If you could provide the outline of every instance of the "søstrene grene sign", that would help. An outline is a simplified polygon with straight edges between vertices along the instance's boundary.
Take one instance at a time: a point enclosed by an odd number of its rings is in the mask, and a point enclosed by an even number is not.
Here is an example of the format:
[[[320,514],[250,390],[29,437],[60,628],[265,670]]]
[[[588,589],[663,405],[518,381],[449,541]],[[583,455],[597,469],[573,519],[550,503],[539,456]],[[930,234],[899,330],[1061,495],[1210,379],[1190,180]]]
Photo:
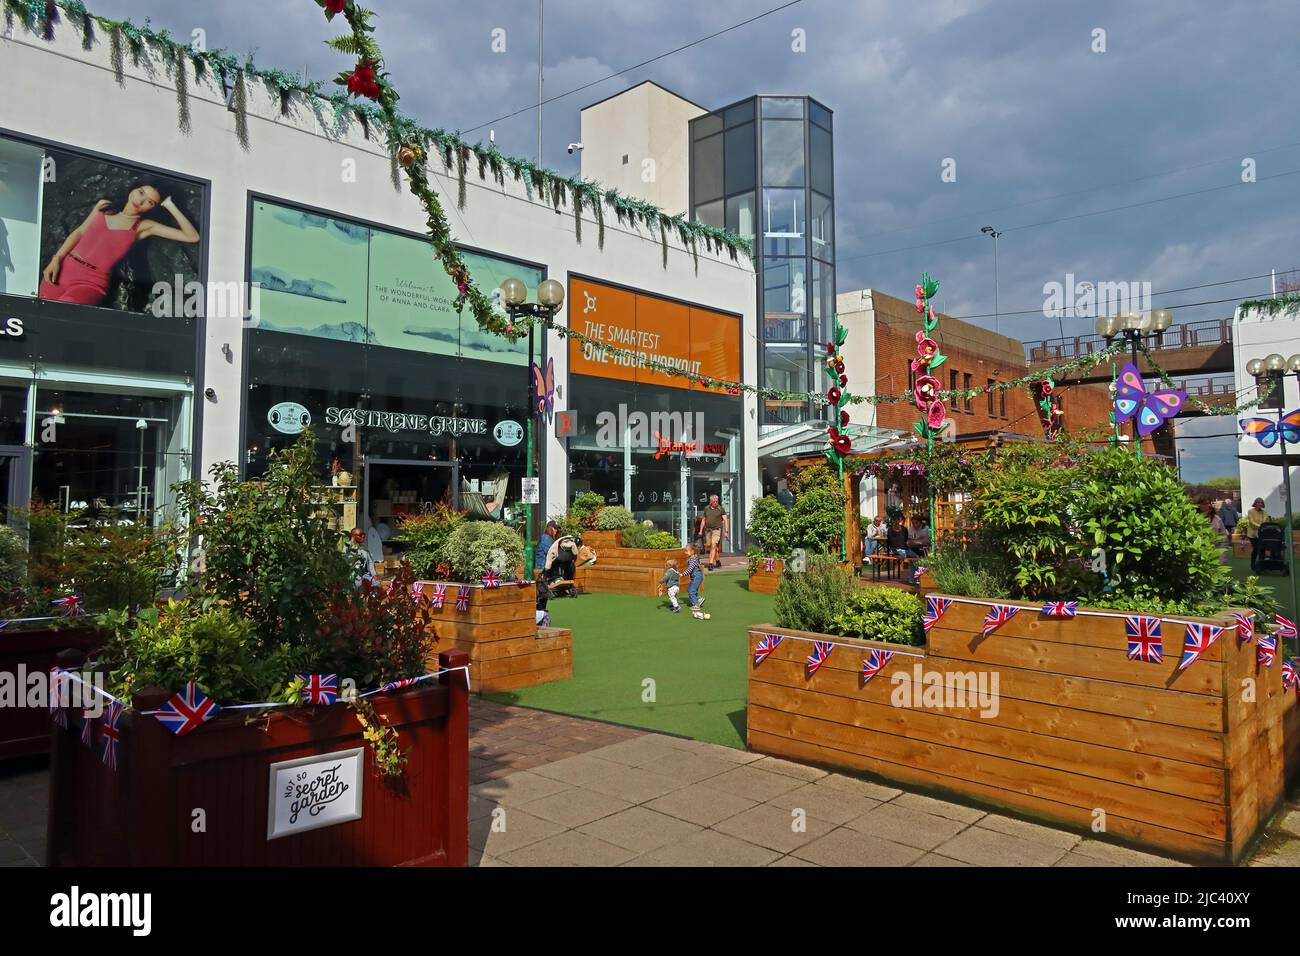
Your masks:
[[[425,432],[436,436],[448,434],[453,436],[468,435],[485,435],[488,431],[488,423],[483,419],[380,411],[361,408],[328,407],[325,412],[325,424],[343,427],[378,428],[392,433],[405,432]]]

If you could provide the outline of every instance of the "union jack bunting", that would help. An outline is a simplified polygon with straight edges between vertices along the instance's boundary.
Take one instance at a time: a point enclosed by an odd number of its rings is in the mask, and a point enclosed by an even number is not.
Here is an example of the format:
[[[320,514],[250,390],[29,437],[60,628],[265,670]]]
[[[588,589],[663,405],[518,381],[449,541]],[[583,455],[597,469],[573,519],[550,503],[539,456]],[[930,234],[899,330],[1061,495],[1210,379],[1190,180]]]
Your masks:
[[[440,610],[444,607],[447,584],[435,584],[432,593],[426,595],[432,609]]]
[[[996,630],[1021,610],[1018,606],[998,604],[994,604],[986,615],[983,622],[982,636],[987,636]]]
[[[1125,628],[1128,641],[1128,659],[1152,663],[1161,663],[1163,659],[1161,622],[1159,618],[1143,616],[1125,616]]]
[[[386,683],[380,688],[381,692],[387,692],[413,685],[418,682],[419,678],[410,678],[397,681]]]
[[[69,682],[65,672],[62,668],[55,666],[50,671],[50,676],[48,707],[52,721],[57,725],[64,728],[68,727],[68,719],[65,707],[65,698],[64,689]]]
[[[458,589],[455,607],[457,611],[467,611],[469,607],[470,591],[468,587],[463,586]]]
[[[1283,685],[1284,689],[1290,689],[1296,686],[1297,682],[1297,677],[1293,659],[1284,659],[1282,670]]]
[[[59,609],[59,615],[71,617],[83,616],[85,612],[80,595],[73,593],[51,601],[51,605]]]
[[[887,665],[894,655],[895,652],[873,649],[867,659],[863,661],[862,675],[864,684],[869,681]]]
[[[764,634],[756,646],[754,653],[754,660],[755,666],[759,665],[776,650],[783,638],[781,635],[769,634]]]
[[[1276,615],[1277,632],[1277,636],[1281,638],[1297,638],[1297,628],[1296,623],[1280,615]]]
[[[926,609],[922,619],[924,631],[927,633],[952,604],[952,599],[928,595]]]
[[[301,690],[301,698],[303,703],[314,706],[327,706],[335,703],[338,696],[338,679],[336,674],[318,675],[296,674],[297,679],[302,681],[304,685]]]
[[[176,735],[180,736],[191,732],[220,713],[220,707],[203,693],[194,680],[186,683],[184,690],[175,694],[160,708],[153,715]]]
[[[1277,636],[1267,634],[1262,631],[1257,635],[1257,664],[1263,666],[1271,666],[1275,658],[1277,649]]]
[[[93,748],[95,732],[94,729],[95,719],[88,710],[83,712],[81,723],[80,738],[81,742],[85,745]]]
[[[1240,613],[1233,613],[1232,617],[1235,622],[1235,626],[1239,642],[1248,642],[1254,636],[1254,631],[1253,616]]]
[[[500,580],[499,573],[494,570],[490,570],[484,573],[481,580],[483,588],[500,588]]]
[[[425,592],[425,582],[417,581],[412,584],[409,591],[411,599],[417,604],[427,599]]]
[[[1178,670],[1183,670],[1193,663],[1218,640],[1224,628],[1208,624],[1187,624],[1185,632],[1185,640],[1182,658],[1178,666]]]
[[[117,765],[118,750],[120,739],[120,721],[123,709],[116,701],[109,701],[105,706],[101,729],[101,759],[104,765],[116,771]]]
[[[1077,616],[1078,606],[1078,601],[1056,601],[1045,603],[1042,609],[1042,613],[1045,617],[1065,619],[1074,618]]]
[[[816,672],[828,658],[833,648],[833,642],[829,642],[815,641],[814,646],[813,653],[807,657],[806,661],[807,675],[810,676]]]
[[[771,558],[766,558],[764,561],[764,572],[771,573],[775,572],[775,559]]]

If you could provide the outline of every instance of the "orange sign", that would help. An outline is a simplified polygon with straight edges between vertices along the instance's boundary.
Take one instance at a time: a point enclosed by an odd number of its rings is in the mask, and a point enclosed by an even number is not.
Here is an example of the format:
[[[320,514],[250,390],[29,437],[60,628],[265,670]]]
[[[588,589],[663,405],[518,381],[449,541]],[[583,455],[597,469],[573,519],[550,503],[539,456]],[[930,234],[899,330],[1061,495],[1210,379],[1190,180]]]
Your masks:
[[[600,345],[570,339],[570,370],[575,373],[678,388],[703,388],[688,377],[670,375],[648,366],[652,362],[711,377],[731,381],[740,381],[740,319],[731,315],[684,305],[657,296],[632,292],[571,276],[568,303],[569,326]],[[726,389],[708,389],[725,395]]]

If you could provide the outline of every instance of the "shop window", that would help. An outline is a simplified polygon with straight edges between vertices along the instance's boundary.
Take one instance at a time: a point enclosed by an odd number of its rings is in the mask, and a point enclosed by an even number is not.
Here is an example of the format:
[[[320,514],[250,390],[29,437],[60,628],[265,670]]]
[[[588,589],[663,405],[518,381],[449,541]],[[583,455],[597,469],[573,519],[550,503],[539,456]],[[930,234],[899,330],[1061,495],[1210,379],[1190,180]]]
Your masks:
[[[971,394],[972,386],[972,375],[969,373],[963,373],[963,388],[966,393],[964,400],[964,410],[966,413],[973,414],[973,398]]]
[[[989,417],[993,417],[995,413],[994,404],[994,394],[993,392],[994,380],[990,378],[987,381],[987,387],[988,391],[987,396],[987,413]]]

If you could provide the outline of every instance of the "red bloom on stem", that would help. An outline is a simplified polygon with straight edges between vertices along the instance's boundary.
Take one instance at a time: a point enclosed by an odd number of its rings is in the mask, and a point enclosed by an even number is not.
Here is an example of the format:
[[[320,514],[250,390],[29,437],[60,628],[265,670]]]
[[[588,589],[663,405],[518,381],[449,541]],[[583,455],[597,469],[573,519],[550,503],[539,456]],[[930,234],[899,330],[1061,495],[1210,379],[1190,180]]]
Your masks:
[[[936,430],[943,426],[946,418],[946,409],[941,401],[935,400],[925,410],[926,425],[930,428]]]
[[[827,393],[827,399],[832,404],[838,405],[841,395],[840,388],[832,386]]]
[[[842,434],[832,425],[828,430],[828,438],[833,449],[841,454],[845,454],[851,451],[852,444],[849,436]]]
[[[360,62],[348,77],[346,85],[349,92],[358,95],[364,96],[371,99],[377,99],[380,94],[380,86],[376,79],[373,66],[364,62]]]
[[[336,15],[343,12],[348,0],[323,0],[323,6],[327,14]]]
[[[915,288],[916,304],[916,310],[919,314],[925,310],[925,304],[924,291],[922,286],[918,284]]]
[[[925,335],[923,331],[916,332],[917,353],[923,361],[928,363],[938,353],[938,345],[934,340]]]
[[[917,379],[914,386],[914,401],[918,407],[924,408],[937,399],[940,383],[934,376],[925,375]]]
[[[840,417],[840,427],[843,428],[848,426],[850,420],[850,416],[847,410],[841,410]]]

